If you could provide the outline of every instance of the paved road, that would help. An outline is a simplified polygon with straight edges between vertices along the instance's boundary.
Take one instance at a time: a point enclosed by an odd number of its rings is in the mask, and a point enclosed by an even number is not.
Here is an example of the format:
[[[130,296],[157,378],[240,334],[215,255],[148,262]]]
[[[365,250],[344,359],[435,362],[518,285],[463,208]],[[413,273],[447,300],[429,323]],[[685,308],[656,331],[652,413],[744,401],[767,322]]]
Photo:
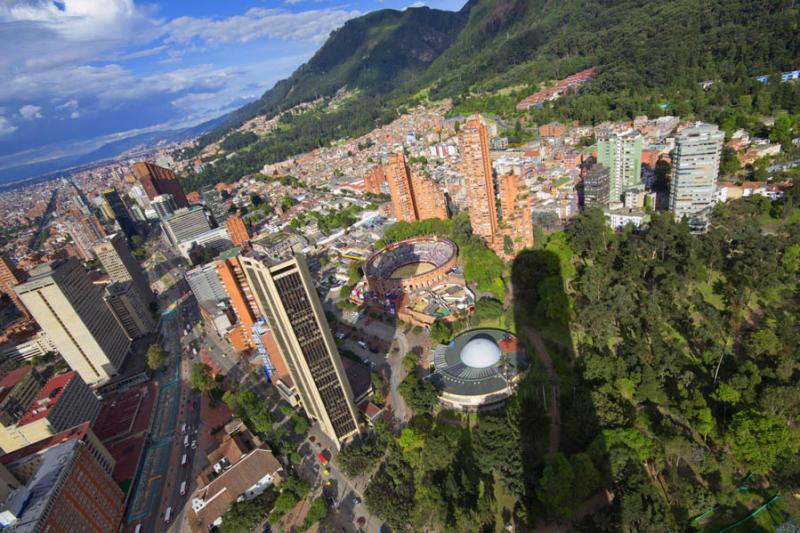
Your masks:
[[[196,428],[200,422],[199,397],[187,389],[184,384],[188,377],[188,364],[183,335],[186,325],[194,322],[192,314],[184,308],[187,288],[178,271],[172,269],[173,278],[179,281],[159,296],[161,309],[175,309],[161,316],[160,342],[170,355],[167,365],[155,374],[153,379],[158,386],[158,396],[150,433],[144,452],[142,470],[132,491],[127,513],[126,530],[133,531],[137,525],[142,525],[142,531],[164,531],[167,526],[164,520],[165,511],[171,507],[172,523],[185,500],[191,492],[191,468],[197,451],[183,445],[182,426]],[[164,270],[164,265],[154,265],[148,273],[151,280]],[[187,481],[186,495],[180,496],[181,481]],[[169,251],[161,250],[173,265],[175,259]],[[181,465],[184,452],[187,464]],[[194,401],[198,409],[190,408]]]

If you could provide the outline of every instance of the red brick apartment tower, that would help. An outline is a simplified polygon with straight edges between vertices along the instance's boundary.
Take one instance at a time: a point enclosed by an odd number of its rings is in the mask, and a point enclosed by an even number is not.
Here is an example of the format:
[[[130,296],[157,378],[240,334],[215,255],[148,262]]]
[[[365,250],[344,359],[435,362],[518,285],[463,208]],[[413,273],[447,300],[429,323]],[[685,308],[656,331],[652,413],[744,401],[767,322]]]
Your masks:
[[[387,164],[383,168],[388,182],[393,206],[396,219],[400,221],[412,222],[419,219],[415,202],[412,182],[410,170],[406,162],[404,154],[401,151],[396,154],[389,156]]]
[[[467,120],[459,133],[459,148],[462,161],[462,170],[467,191],[468,209],[473,233],[482,237],[489,241],[498,233],[498,222],[495,203],[495,193],[490,155],[490,149],[488,131],[477,115]]]
[[[144,189],[150,200],[162,194],[171,194],[177,208],[188,207],[189,203],[180,183],[173,171],[148,162],[139,162],[132,165],[132,171]]]

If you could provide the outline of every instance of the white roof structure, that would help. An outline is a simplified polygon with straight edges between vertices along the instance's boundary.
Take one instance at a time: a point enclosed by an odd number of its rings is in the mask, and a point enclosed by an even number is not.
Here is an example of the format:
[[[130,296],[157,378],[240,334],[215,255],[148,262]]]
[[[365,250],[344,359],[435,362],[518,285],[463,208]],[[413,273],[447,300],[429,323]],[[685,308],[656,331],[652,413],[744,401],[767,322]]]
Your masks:
[[[476,337],[471,340],[465,345],[460,354],[461,361],[465,365],[472,368],[488,368],[496,365],[499,361],[502,355],[499,346],[493,341],[485,337]]]

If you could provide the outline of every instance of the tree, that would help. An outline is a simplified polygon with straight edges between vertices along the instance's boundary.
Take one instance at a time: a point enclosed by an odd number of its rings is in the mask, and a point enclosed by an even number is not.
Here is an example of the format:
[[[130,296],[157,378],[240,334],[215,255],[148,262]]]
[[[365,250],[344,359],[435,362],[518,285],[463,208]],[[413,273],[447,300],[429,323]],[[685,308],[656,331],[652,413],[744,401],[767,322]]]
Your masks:
[[[194,390],[207,393],[216,388],[217,388],[217,384],[213,376],[212,376],[210,367],[203,363],[194,363],[191,369],[190,380],[191,386]]]
[[[260,523],[265,514],[265,510],[270,508],[276,497],[275,492],[273,488],[268,488],[264,493],[250,500],[234,501],[228,510],[223,514],[220,529],[221,533],[250,533]]]
[[[792,453],[796,453],[800,444],[800,437],[781,420],[754,409],[749,409],[736,413],[726,440],[731,447],[735,456],[747,463],[753,473],[766,474],[781,460],[789,457]]]
[[[149,346],[147,353],[147,366],[152,370],[156,370],[164,366],[168,359],[169,353],[156,343]]]
[[[575,473],[571,464],[561,452],[545,458],[545,466],[536,491],[537,497],[550,509],[564,518],[569,518],[580,503],[573,493],[573,489],[575,481]]]
[[[412,371],[399,385],[398,390],[410,407],[418,414],[430,412],[434,405],[438,404],[438,391],[435,386],[429,382],[418,379]]]

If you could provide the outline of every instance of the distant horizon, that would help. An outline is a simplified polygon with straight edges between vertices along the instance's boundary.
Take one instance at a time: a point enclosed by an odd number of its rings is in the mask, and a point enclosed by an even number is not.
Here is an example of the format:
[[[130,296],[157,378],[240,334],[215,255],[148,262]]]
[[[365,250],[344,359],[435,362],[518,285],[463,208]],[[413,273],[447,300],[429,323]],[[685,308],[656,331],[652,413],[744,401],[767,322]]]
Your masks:
[[[137,0],[108,0],[99,5],[73,0],[50,5],[32,0],[14,0],[0,7],[0,25],[6,57],[0,60],[0,73],[7,82],[0,89],[0,184],[23,181],[73,166],[68,164],[110,143],[147,133],[190,128],[222,116],[256,99],[310,58],[333,31],[348,20],[374,10],[390,8],[402,9],[424,5],[432,8],[454,10],[462,8],[465,0],[435,0],[414,3],[398,0],[362,0],[338,6],[328,6],[312,0],[231,1],[221,5],[210,0],[199,0],[190,6],[145,4]]]

